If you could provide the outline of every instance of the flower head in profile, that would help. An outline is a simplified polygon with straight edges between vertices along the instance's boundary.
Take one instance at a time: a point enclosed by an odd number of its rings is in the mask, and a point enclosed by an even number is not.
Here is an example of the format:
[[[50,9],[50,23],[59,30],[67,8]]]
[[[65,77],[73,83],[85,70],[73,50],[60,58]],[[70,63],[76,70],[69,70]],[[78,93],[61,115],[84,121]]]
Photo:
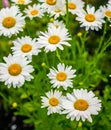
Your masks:
[[[57,69],[54,68],[50,69],[50,71],[47,75],[51,81],[50,81],[52,85],[52,87],[56,88],[57,87],[58,88],[62,86],[66,91],[68,87],[72,87],[71,88],[73,87],[72,78],[73,78],[77,75],[75,75],[76,70],[72,69],[72,66],[65,66],[65,64],[64,63],[60,63],[57,65]]]
[[[10,0],[14,3],[20,5],[26,5],[32,2],[32,0]]]
[[[98,30],[102,28],[102,24],[104,23],[104,19],[103,21],[104,16],[102,12],[99,10],[101,9],[99,9],[95,11],[95,7],[88,5],[87,4],[86,11],[83,9],[79,10],[77,14],[75,15],[77,15],[76,20],[77,20],[82,24],[79,26],[84,27],[85,27],[86,30],[90,30],[89,29],[98,31]]]
[[[47,107],[48,109],[47,115],[49,115],[53,113],[57,113],[61,114],[62,107],[61,104],[61,100],[63,99],[62,92],[58,91],[55,90],[55,91],[52,90],[48,92],[47,91],[46,96],[41,96],[42,100],[42,104],[41,108],[43,108]]]
[[[69,119],[71,119],[73,121],[75,118],[78,122],[81,118],[83,122],[84,121],[87,119],[89,122],[93,122],[92,121],[91,115],[97,115],[98,113],[101,109],[101,100],[98,99],[98,97],[96,97],[94,93],[91,91],[88,92],[86,89],[74,89],[72,94],[68,93],[67,92],[66,99],[64,98],[62,101],[62,106],[64,110],[63,109],[63,114],[67,114],[66,118]]]
[[[23,28],[21,28],[25,25],[25,21],[24,18],[20,12],[17,6],[13,6],[9,8],[8,7],[6,8],[1,9],[0,12],[0,35],[2,35],[10,37],[14,34],[17,34],[21,31],[23,31]]]
[[[21,56],[20,55],[24,57],[28,57],[26,58],[30,59],[32,58],[32,55],[38,55],[38,54],[40,51],[38,44],[36,43],[36,39],[32,39],[31,37],[27,36],[19,38],[18,38],[14,41],[13,42],[14,46],[12,47],[11,48],[13,52],[13,55],[17,56]]]
[[[73,14],[75,14],[84,7],[84,2],[81,0],[68,0],[68,11],[72,13]]]
[[[41,10],[41,5],[39,4],[35,4],[32,6],[29,5],[28,8],[27,8],[23,11],[27,14],[25,15],[31,19],[35,17],[40,17],[41,18],[44,14],[44,12],[42,8]]]
[[[25,80],[28,81],[29,81],[34,78],[33,77],[30,73],[32,73],[34,70],[32,65],[29,65],[29,61],[24,58],[20,56],[12,56],[11,54],[7,57],[5,57],[3,58],[6,63],[0,63],[0,80],[1,82],[5,82],[5,86],[6,84],[9,89],[12,85],[15,89],[16,87],[20,87],[24,84]]]
[[[47,52],[51,51],[51,52],[56,50],[58,48],[61,50],[65,49],[63,47],[63,45],[70,46],[72,46],[67,42],[72,39],[70,38],[68,30],[65,28],[55,28],[57,27],[50,28],[49,26],[48,30],[48,32],[47,30],[44,34],[44,32],[40,32],[40,36],[37,38],[37,42],[40,46],[41,48],[45,47],[45,51]]]

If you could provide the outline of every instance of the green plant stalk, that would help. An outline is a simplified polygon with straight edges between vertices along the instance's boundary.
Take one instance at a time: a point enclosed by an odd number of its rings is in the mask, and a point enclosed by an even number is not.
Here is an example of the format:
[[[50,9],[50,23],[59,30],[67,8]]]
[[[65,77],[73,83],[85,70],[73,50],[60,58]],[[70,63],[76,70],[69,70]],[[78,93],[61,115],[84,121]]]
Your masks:
[[[81,53],[85,52],[85,43],[87,39],[87,37],[88,31],[85,31],[85,33],[83,37],[84,38],[80,37],[80,38],[82,46],[81,45],[81,50],[82,52]]]
[[[8,100],[5,96],[5,95],[2,94],[2,92],[0,92],[0,96],[7,102],[8,102]]]
[[[105,41],[105,43],[99,54],[102,54],[107,48],[107,46],[108,48],[110,44],[111,46],[111,36],[106,43]]]
[[[96,52],[96,54],[98,54],[102,47],[102,46],[105,36],[107,29],[107,22],[106,20],[104,27],[103,34],[99,44],[99,46]]]
[[[72,55],[74,60],[76,60],[76,45],[74,41],[75,41],[75,37],[73,37],[72,40],[73,42],[70,43],[73,45],[71,45],[73,49],[71,49]]]
[[[68,5],[68,0],[66,0],[66,26],[69,30],[69,18]]]
[[[54,50],[53,59],[53,67],[55,64],[56,52]]]
[[[46,63],[49,68],[49,64],[46,52],[44,54]]]
[[[62,63],[62,62],[61,58],[57,49],[56,50],[56,55],[60,62]]]
[[[88,79],[88,77],[90,76],[90,73],[92,73],[95,68],[97,64],[101,54],[101,56],[105,49],[106,49],[110,44],[109,42],[110,40],[108,40],[108,42],[105,43],[109,43],[107,45],[105,44],[103,45],[103,41],[104,41],[105,35],[106,34],[106,29],[107,29],[107,22],[105,23],[105,25],[104,25],[104,31],[103,32],[102,38],[101,37],[100,43],[98,48],[94,56],[93,60],[92,60],[92,63],[90,65],[89,68],[91,68],[89,69],[90,70],[86,77],[85,77],[84,82]],[[102,47],[103,46],[103,47]]]
[[[81,54],[81,48],[79,42],[76,44],[79,54],[80,56]]]

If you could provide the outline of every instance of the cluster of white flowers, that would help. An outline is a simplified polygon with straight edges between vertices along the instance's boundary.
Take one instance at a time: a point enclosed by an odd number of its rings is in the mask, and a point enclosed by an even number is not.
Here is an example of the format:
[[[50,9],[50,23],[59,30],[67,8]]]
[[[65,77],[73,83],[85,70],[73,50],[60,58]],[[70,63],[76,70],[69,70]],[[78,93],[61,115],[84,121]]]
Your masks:
[[[81,25],[79,26],[85,28],[85,30],[95,30],[97,31],[102,28],[102,27],[105,22],[106,17],[110,22],[111,16],[111,2],[109,1],[106,6],[101,6],[96,10],[94,6],[89,5],[85,6],[85,3],[81,0],[68,0],[67,4],[65,0],[40,0],[35,4],[30,4],[33,0],[11,0],[13,6],[4,8],[0,10],[0,36],[4,36],[9,38],[13,36],[18,36],[19,33],[23,32],[25,27],[26,21],[27,16],[30,21],[38,17],[42,18],[46,12],[49,16],[49,17],[54,19],[47,25],[47,31],[43,32],[40,31],[39,35],[35,38],[31,38],[31,36],[22,36],[12,41],[12,54],[9,54],[9,56],[3,58],[6,63],[0,63],[0,81],[5,83],[9,89],[12,85],[14,88],[24,86],[25,80],[29,81],[34,78],[31,74],[34,70],[33,66],[28,64],[32,61],[32,55],[38,55],[43,49],[46,53],[56,51],[57,49],[64,50],[64,46],[71,46],[70,42],[71,38],[70,34],[63,21],[60,21],[60,16],[64,17],[68,10],[71,15],[75,15],[75,20],[79,21]],[[87,119],[88,121],[92,122],[91,115],[97,115],[101,108],[101,101],[97,98],[93,92],[85,89],[74,89],[72,94],[68,93],[64,96],[60,90],[55,90],[55,88],[59,89],[61,86],[65,91],[69,88],[73,88],[74,79],[76,76],[76,70],[71,66],[67,66],[63,63],[59,63],[57,66],[57,69],[53,67],[48,69],[50,71],[47,75],[50,80],[52,86],[52,90],[46,93],[46,96],[41,96],[42,100],[42,108],[48,107],[48,115],[53,114],[51,113],[67,114],[66,118],[72,120],[76,119],[77,121],[81,119],[84,121]],[[18,8],[21,3],[25,7],[23,12]]]
[[[99,98],[94,96],[96,95],[91,91],[88,92],[86,89],[74,89],[72,94],[68,93],[66,94],[68,95],[64,96],[63,97],[62,92],[58,91],[52,91],[52,90],[46,93],[46,96],[42,96],[42,108],[47,107],[48,109],[48,110],[47,114],[49,115],[53,113],[66,114],[67,114],[66,118],[71,120],[72,122],[75,118],[78,122],[81,118],[82,121],[85,121],[86,119],[90,122],[92,122],[91,114],[92,115],[97,115],[98,113],[101,109],[101,100],[97,99]]]
[[[23,27],[25,24],[25,17],[29,17],[31,20],[36,17],[42,18],[43,17],[45,12],[48,13],[49,13],[50,17],[54,17],[55,21],[56,19],[63,15],[66,15],[66,1],[64,0],[39,0],[40,3],[38,4],[29,5],[28,4],[32,2],[31,0],[12,0],[12,1],[14,5],[10,8],[9,7],[1,9],[0,12],[0,35],[9,36],[13,36],[11,35],[19,33],[19,31],[23,31]],[[106,5],[107,6],[101,6],[96,10],[94,6],[90,5],[87,5],[85,8],[85,3],[81,0],[69,0],[68,3],[68,10],[71,14],[76,16],[76,20],[80,22],[81,26],[80,24],[81,27],[85,27],[86,30],[95,30],[97,31],[102,28],[103,23],[105,22],[104,19],[106,16],[110,22],[111,14],[111,4],[110,0]],[[25,16],[23,16],[23,15],[18,8],[18,6],[16,6],[20,4],[25,4],[27,5],[29,6],[24,9]]]

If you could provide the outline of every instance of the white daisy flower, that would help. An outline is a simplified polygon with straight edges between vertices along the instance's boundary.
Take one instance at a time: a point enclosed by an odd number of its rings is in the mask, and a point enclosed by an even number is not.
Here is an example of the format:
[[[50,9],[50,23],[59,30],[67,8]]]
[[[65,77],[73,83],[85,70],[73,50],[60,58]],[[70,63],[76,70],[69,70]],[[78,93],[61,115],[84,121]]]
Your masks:
[[[27,57],[29,59],[33,58],[32,57],[32,55],[38,55],[38,54],[40,51],[38,44],[36,43],[36,39],[33,39],[28,36],[26,36],[24,37],[18,38],[14,41],[13,42],[14,46],[12,47],[11,48],[13,52],[13,55],[17,56],[22,55],[20,56]]]
[[[41,96],[42,100],[42,104],[41,108],[43,108],[47,107],[48,109],[47,115],[49,115],[53,113],[57,113],[61,114],[62,107],[61,104],[61,100],[63,99],[62,92],[58,91],[55,90],[55,91],[52,90],[48,92],[47,91],[46,96]]]
[[[79,89],[81,90],[77,89],[78,90],[74,89],[72,94],[69,94],[69,92],[66,96],[66,100],[65,97],[62,101],[62,106],[64,110],[63,109],[63,114],[67,114],[66,118],[69,119],[71,119],[73,121],[75,118],[78,122],[81,118],[83,122],[84,121],[87,119],[89,122],[93,122],[92,121],[91,115],[96,115],[99,113],[97,112],[101,110],[101,100],[97,99],[99,98],[94,96],[96,95],[91,91],[88,92],[86,89]]]
[[[33,79],[33,75],[32,77],[30,73],[32,73],[34,70],[32,66],[27,64],[29,64],[29,61],[25,60],[27,59],[20,56],[17,57],[17,56],[8,55],[10,56],[6,57],[3,58],[6,63],[0,63],[0,80],[1,82],[5,82],[5,86],[6,84],[9,89],[12,85],[15,89],[16,87],[20,87],[24,84],[25,80],[27,81],[31,81],[29,80]]]
[[[66,66],[66,68],[64,63],[61,64],[60,62],[57,66],[57,69],[53,68],[54,69],[50,69],[50,71],[47,75],[51,81],[50,81],[53,86],[52,85],[53,88],[57,87],[58,88],[62,86],[66,91],[68,87],[69,87],[73,88],[72,77],[73,79],[76,75],[75,74],[76,70],[74,70],[73,71],[72,66]]]
[[[96,12],[95,9],[95,7],[91,7],[88,5],[87,4],[86,11],[82,9],[79,11],[78,12],[76,15],[77,15],[76,20],[77,20],[81,23],[81,27],[85,27],[86,30],[90,30],[89,29],[98,31],[98,30],[102,28],[102,24],[104,23],[104,19],[103,21],[104,16],[102,12],[101,12],[99,8]]]
[[[54,28],[52,27],[61,28],[65,28],[65,24],[61,21],[55,20],[52,22],[48,23],[48,28],[52,28],[50,27]]]
[[[51,52],[56,50],[58,48],[62,50],[64,49],[62,45],[71,46],[67,41],[72,39],[69,37],[69,35],[68,30],[65,28],[59,28],[53,27],[55,28],[48,28],[48,31],[44,33],[45,32],[40,32],[41,35],[36,39],[38,40],[37,43],[41,45],[40,46],[41,48],[45,47],[45,51],[47,52],[51,51]]]
[[[39,2],[42,2],[42,8],[47,11],[49,12],[49,11],[53,10],[58,3],[60,3],[60,0],[39,0]],[[61,1],[64,2],[64,0]]]
[[[14,34],[16,34],[20,32],[18,31],[23,31],[23,26],[25,25],[25,21],[23,16],[22,15],[19,11],[17,6],[13,6],[9,8],[8,7],[6,8],[1,9],[0,12],[0,35],[2,35],[10,37]]]
[[[84,6],[84,2],[81,0],[68,0],[68,11],[72,13],[73,14],[75,14],[79,11],[77,10],[81,10]]]
[[[32,0],[11,0],[13,3],[22,5],[26,5],[32,2]]]
[[[100,9],[104,16],[105,17],[107,17],[110,22],[111,16],[111,5],[106,5],[108,6],[100,6]]]
[[[48,12],[52,17],[53,15],[56,20],[59,16],[64,16],[66,13],[66,7],[65,2],[61,1],[59,1],[53,8],[53,9],[48,10]]]
[[[26,8],[24,12],[27,14],[25,15],[31,19],[35,17],[40,17],[41,18],[44,14],[44,12],[42,8],[41,10],[41,5],[39,3],[38,5],[34,4],[33,6],[28,6],[28,8]]]

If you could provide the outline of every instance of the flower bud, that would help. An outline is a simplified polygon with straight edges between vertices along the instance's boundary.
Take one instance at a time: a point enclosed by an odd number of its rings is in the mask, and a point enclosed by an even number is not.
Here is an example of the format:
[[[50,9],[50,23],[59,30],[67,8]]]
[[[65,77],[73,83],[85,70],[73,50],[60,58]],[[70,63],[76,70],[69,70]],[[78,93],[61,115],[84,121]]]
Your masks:
[[[18,106],[17,102],[13,102],[12,107],[15,108]]]
[[[9,1],[7,0],[2,0],[2,7],[4,8],[9,7]]]

